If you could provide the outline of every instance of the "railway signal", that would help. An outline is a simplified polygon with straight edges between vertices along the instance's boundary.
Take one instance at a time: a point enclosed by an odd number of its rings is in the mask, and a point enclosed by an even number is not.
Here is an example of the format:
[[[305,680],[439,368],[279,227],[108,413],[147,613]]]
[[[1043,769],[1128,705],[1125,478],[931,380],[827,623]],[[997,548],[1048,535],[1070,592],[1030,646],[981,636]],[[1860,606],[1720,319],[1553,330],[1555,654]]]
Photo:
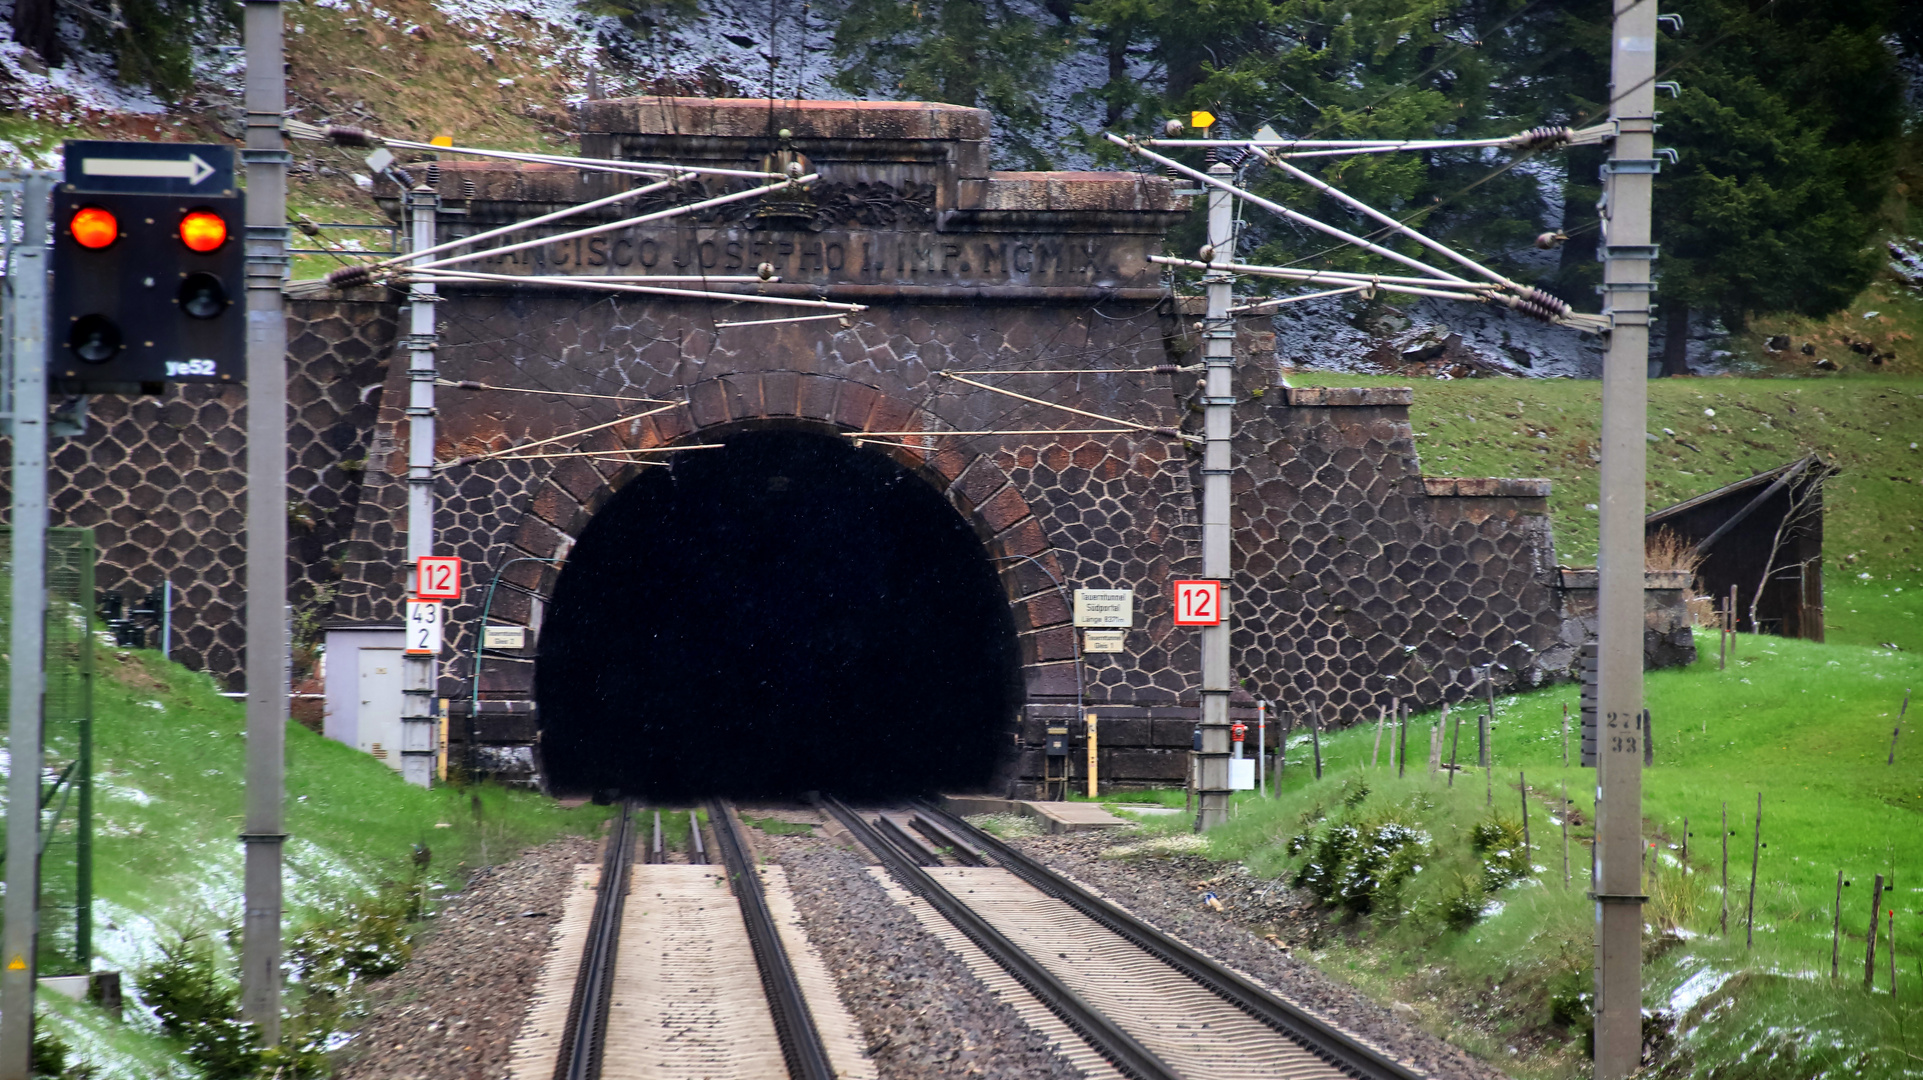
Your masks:
[[[233,148],[219,145],[74,141],[64,143],[65,178],[54,194],[53,313],[47,373],[53,390],[71,393],[160,393],[169,382],[244,382],[245,256],[242,234],[243,201],[235,183]]]

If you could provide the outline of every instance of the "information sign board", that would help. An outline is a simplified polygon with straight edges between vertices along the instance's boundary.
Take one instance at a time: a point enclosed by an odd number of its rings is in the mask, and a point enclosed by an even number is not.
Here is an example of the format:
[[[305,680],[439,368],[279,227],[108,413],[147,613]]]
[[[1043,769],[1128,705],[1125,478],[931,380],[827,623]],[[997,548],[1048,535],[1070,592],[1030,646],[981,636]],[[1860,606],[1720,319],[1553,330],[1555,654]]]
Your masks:
[[[1083,653],[1120,653],[1124,651],[1126,631],[1120,630],[1085,630]]]
[[[483,647],[489,649],[512,650],[525,648],[526,628],[519,626],[487,626],[484,633]]]
[[[436,656],[442,651],[442,613],[440,601],[411,598],[406,601],[405,654]]]
[[[1190,626],[1211,626],[1221,624],[1222,586],[1219,580],[1182,580],[1173,583],[1175,625]]]
[[[447,556],[427,556],[418,558],[415,596],[422,599],[437,600],[459,600],[461,595],[461,561],[459,557]]]
[[[1077,589],[1074,593],[1074,626],[1088,628],[1127,628],[1132,626],[1132,605],[1133,595],[1131,590]]]

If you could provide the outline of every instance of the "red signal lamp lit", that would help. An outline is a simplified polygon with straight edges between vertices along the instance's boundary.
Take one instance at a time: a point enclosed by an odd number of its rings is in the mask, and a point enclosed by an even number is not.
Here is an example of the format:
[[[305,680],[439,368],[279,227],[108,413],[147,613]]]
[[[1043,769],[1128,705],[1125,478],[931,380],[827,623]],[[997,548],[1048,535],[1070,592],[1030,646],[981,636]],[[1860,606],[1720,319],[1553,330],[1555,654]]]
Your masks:
[[[100,207],[88,206],[77,210],[70,221],[69,233],[80,246],[94,250],[106,248],[118,238],[119,228],[117,218],[109,211]]]
[[[227,223],[220,215],[210,210],[198,209],[190,212],[182,219],[179,230],[180,239],[187,248],[197,253],[209,253],[218,249],[225,243],[228,235]]]

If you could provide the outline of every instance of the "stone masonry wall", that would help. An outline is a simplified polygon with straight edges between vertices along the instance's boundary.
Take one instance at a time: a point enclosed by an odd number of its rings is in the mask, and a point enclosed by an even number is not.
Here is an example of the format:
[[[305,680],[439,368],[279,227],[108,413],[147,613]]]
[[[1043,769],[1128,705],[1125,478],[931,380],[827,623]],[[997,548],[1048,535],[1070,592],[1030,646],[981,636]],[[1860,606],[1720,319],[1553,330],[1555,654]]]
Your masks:
[[[170,577],[175,587],[172,657],[188,667],[208,671],[230,686],[239,687],[243,649],[246,398],[244,388],[184,384],[159,397],[93,396],[84,435],[53,440],[49,481],[52,524],[94,529],[99,555],[96,582],[101,591],[146,596]],[[394,342],[396,309],[376,296],[289,302],[288,484],[290,602],[311,622],[325,613],[338,579],[343,548],[352,529],[388,355]]]
[[[576,536],[637,467],[602,453],[714,441],[758,424],[876,435],[869,450],[892,455],[937,487],[978,533],[1015,610],[1028,707],[1004,721],[1019,745],[1001,780],[1009,790],[1034,790],[1044,727],[1088,708],[1101,717],[1106,774],[1120,781],[1180,780],[1197,699],[1199,635],[1172,626],[1168,582],[1199,573],[1199,448],[1174,436],[1196,430],[1195,376],[1154,369],[1197,362],[1193,300],[1175,297],[1148,259],[1185,206],[1165,179],[1134,174],[990,172],[985,113],[897,103],[781,102],[778,138],[765,101],[669,106],[643,99],[592,103],[582,114],[583,145],[596,152],[738,165],[792,154],[824,178],[813,191],[685,220],[534,246],[483,265],[499,274],[739,274],[767,261],[780,281],[724,287],[867,303],[869,310],[845,319],[729,328],[719,321],[770,317],[768,308],[592,292],[549,285],[446,284],[438,308],[440,377],[490,387],[439,391],[437,550],[465,559],[468,595],[451,608],[440,692],[458,703],[454,736],[494,746],[505,773],[527,779],[539,730],[531,674],[544,597]],[[1466,696],[1492,664],[1500,685],[1530,684],[1565,672],[1570,658],[1546,512],[1546,481],[1424,478],[1408,425],[1409,389],[1290,389],[1276,386],[1272,336],[1252,329],[1237,338],[1233,612],[1238,716],[1262,697],[1337,725],[1367,718],[1397,699],[1423,704]],[[193,386],[159,399],[96,398],[89,434],[55,447],[55,521],[98,530],[104,589],[176,582],[177,659],[235,683],[241,670],[244,391]],[[405,588],[406,371],[395,359],[398,292],[372,291],[290,304],[289,512],[296,605],[350,624],[392,623]],[[601,182],[565,168],[448,162],[436,166],[448,235],[466,234],[599,195]],[[1138,613],[1123,653],[1081,656],[1066,593],[1075,588],[1131,588]],[[480,715],[468,717],[480,605],[498,575],[492,620],[531,627],[529,649],[491,657],[479,675]],[[1093,415],[1077,415],[955,382],[953,373]],[[561,436],[532,457],[507,450]],[[1051,434],[1121,425],[1127,434]]]

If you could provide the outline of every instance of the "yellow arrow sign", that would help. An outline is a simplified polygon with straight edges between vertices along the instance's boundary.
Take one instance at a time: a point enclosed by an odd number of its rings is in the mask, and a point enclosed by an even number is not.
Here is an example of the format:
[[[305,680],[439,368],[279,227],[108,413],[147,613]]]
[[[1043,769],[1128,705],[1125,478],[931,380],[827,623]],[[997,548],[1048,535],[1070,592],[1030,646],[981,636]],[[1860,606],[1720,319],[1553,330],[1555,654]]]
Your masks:
[[[1216,117],[1211,113],[1205,110],[1198,110],[1191,113],[1191,126],[1198,129],[1206,129],[1212,126],[1216,121]]]

